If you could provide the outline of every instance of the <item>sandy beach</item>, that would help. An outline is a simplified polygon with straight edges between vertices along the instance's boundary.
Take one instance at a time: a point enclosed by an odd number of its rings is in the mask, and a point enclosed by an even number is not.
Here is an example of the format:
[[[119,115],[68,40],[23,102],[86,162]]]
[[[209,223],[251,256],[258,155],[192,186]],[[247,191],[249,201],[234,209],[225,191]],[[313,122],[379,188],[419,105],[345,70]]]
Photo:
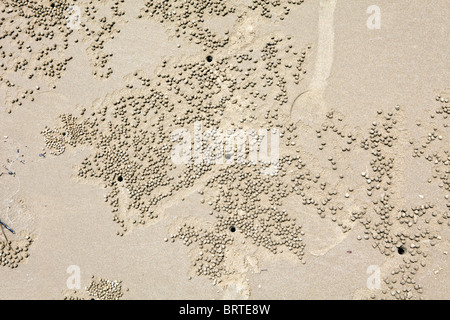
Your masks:
[[[437,0],[425,3],[405,1],[282,0],[276,1],[244,0],[149,1],[145,0],[0,0],[0,299],[95,299],[99,300],[138,299],[251,299],[340,299],[387,300],[449,299],[450,130],[449,3]]]

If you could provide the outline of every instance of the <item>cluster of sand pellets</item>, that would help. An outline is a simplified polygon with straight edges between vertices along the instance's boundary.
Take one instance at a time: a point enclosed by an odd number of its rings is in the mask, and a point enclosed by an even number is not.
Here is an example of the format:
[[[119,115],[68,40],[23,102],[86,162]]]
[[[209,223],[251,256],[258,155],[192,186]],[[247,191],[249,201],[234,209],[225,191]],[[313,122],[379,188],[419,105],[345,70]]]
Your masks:
[[[0,241],[0,265],[2,266],[9,267],[13,269],[18,267],[18,265],[29,257],[28,250],[32,242],[31,238],[28,235],[25,239],[12,241],[10,240],[4,240]],[[3,237],[7,238],[3,232]]]
[[[154,88],[147,86],[146,78],[138,73],[133,74],[134,82],[140,82],[142,86],[134,85],[118,91],[105,98],[98,108],[89,112],[82,109],[79,115],[61,115],[61,125],[53,129],[47,128],[43,130],[46,145],[54,155],[63,153],[67,146],[91,145],[96,148],[95,155],[84,160],[78,172],[80,178],[99,180],[111,189],[105,199],[113,206],[114,219],[122,228],[121,235],[134,224],[144,224],[150,219],[157,218],[158,214],[154,208],[181,190],[189,188],[213,168],[212,164],[195,164],[193,160],[184,167],[176,167],[170,156],[174,144],[170,134],[177,128],[191,129],[196,122],[200,122],[205,129],[228,125],[232,129],[240,129],[253,126],[282,127],[283,120],[278,108],[272,108],[270,103],[275,103],[281,107],[288,101],[287,84],[298,85],[308,49],[293,53],[289,60],[286,56],[293,51],[290,37],[284,40],[271,36],[259,50],[250,50],[246,53],[229,56],[215,56],[215,61],[209,62],[203,57],[193,57],[191,63],[164,63],[155,78]],[[234,123],[236,111],[243,117]],[[265,111],[259,118],[257,111]],[[208,146],[205,140],[203,150]]]
[[[365,132],[356,132],[343,123],[343,118],[330,111],[321,128],[315,129],[319,153],[327,152],[328,170],[322,175],[323,169],[302,159],[302,149],[288,142],[298,129],[296,125],[280,126],[280,141],[284,142],[276,175],[262,175],[260,165],[234,163],[225,167],[189,164],[181,170],[172,164],[170,158],[171,142],[164,130],[166,115],[160,111],[150,118],[156,121],[151,132],[139,129],[140,123],[149,120],[129,117],[127,113],[148,115],[149,109],[140,109],[134,94],[122,99],[123,106],[114,110],[112,116],[121,115],[122,126],[109,124],[102,127],[112,131],[100,131],[97,124],[105,121],[97,118],[75,122],[65,121],[62,127],[43,134],[65,133],[69,143],[74,136],[83,143],[88,142],[103,151],[84,161],[79,172],[80,177],[102,179],[112,190],[105,200],[110,202],[115,220],[122,228],[121,236],[135,223],[144,224],[147,219],[157,218],[163,211],[165,197],[170,204],[170,198],[182,190],[205,184],[200,192],[215,215],[216,223],[208,229],[184,223],[169,237],[173,241],[180,238],[186,246],[192,245],[198,248],[193,267],[196,275],[205,275],[218,285],[234,271],[227,266],[226,252],[239,250],[240,243],[236,243],[234,233],[241,233],[245,240],[274,254],[290,252],[304,262],[305,247],[302,226],[295,222],[300,212],[287,212],[283,207],[284,200],[292,196],[300,205],[313,207],[319,216],[334,222],[346,233],[358,222],[365,228],[356,238],[372,241],[373,247],[385,256],[390,256],[398,264],[390,270],[393,280],[386,276],[382,298],[391,295],[398,299],[418,298],[423,290],[414,277],[420,267],[426,266],[427,245],[435,246],[441,239],[437,227],[446,222],[448,207],[448,193],[442,196],[444,201],[407,207],[400,192],[404,187],[402,177],[403,163],[398,155],[399,145],[410,143],[398,128],[403,122],[400,107],[396,107],[390,112],[378,111],[378,117]],[[436,135],[440,155],[435,151],[423,158],[435,164],[433,179],[438,179],[442,193],[448,191],[448,159],[444,136]],[[356,171],[340,170],[340,165],[350,166],[355,156],[368,160],[366,170],[358,173],[352,185],[342,183],[349,175],[354,177]],[[161,108],[174,109],[166,94],[154,94],[146,98],[155,104],[159,97]],[[182,123],[178,116],[172,121],[173,128]],[[103,108],[98,117],[110,117]],[[125,209],[122,203],[128,196],[130,201]],[[331,135],[326,139],[328,145],[322,142],[325,135]],[[99,143],[91,137],[101,136]],[[443,115],[444,106],[436,112]],[[431,227],[423,229],[423,221]],[[90,133],[86,136],[81,133],[86,130]],[[70,134],[73,129],[78,135]],[[121,185],[125,184],[128,194]],[[214,124],[213,119],[206,123]]]
[[[66,292],[64,296],[64,300],[119,300],[124,296],[124,291],[122,281],[111,280],[92,276],[92,279],[88,286],[83,290],[75,290]]]
[[[39,1],[27,0],[0,0],[0,7],[0,70],[2,70],[0,78],[0,86],[6,93],[4,99],[7,112],[12,112],[13,107],[22,105],[23,101],[34,101],[36,93],[54,90],[73,60],[74,48],[80,48],[85,51],[90,61],[93,75],[99,78],[107,78],[114,72],[108,63],[113,54],[104,50],[105,42],[111,41],[120,30],[115,28],[116,23],[124,20],[122,6],[124,0],[107,2],[99,0],[86,1],[50,0]]]
[[[284,1],[280,0],[270,1],[253,0],[251,5],[246,5],[242,1],[236,0],[226,1],[212,0],[179,1],[175,0],[167,1],[162,0],[160,1],[147,1],[138,18],[144,18],[157,21],[164,25],[170,35],[179,38],[183,38],[197,44],[202,45],[204,51],[213,52],[219,48],[225,47],[231,43],[233,38],[230,35],[230,30],[215,31],[211,30],[210,19],[233,15],[238,20],[246,19],[250,16],[255,18],[262,17],[268,22],[274,19],[283,20],[289,13],[291,9],[303,3],[303,0],[297,1]]]

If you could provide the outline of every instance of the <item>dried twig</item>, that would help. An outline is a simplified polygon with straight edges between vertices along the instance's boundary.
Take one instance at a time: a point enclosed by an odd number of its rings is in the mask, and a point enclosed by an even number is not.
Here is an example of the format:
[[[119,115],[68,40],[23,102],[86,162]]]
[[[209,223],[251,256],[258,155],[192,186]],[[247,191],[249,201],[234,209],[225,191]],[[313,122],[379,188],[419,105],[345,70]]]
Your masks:
[[[0,220],[0,224],[2,227],[2,228],[4,227],[12,233],[15,234],[15,231],[10,228],[10,227]]]

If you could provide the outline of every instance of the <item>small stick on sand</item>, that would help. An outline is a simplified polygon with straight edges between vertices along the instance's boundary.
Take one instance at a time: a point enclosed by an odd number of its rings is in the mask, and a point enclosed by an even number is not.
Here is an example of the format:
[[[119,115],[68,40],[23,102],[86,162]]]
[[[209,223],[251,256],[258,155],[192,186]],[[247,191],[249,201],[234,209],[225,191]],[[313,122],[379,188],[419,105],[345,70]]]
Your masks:
[[[11,175],[15,176],[16,174],[16,173],[10,170],[5,166],[3,166],[6,171],[7,169],[8,174]]]
[[[15,231],[13,230],[7,225],[0,220],[0,224],[2,225],[2,229],[3,231],[3,226],[12,233],[15,234]]]

